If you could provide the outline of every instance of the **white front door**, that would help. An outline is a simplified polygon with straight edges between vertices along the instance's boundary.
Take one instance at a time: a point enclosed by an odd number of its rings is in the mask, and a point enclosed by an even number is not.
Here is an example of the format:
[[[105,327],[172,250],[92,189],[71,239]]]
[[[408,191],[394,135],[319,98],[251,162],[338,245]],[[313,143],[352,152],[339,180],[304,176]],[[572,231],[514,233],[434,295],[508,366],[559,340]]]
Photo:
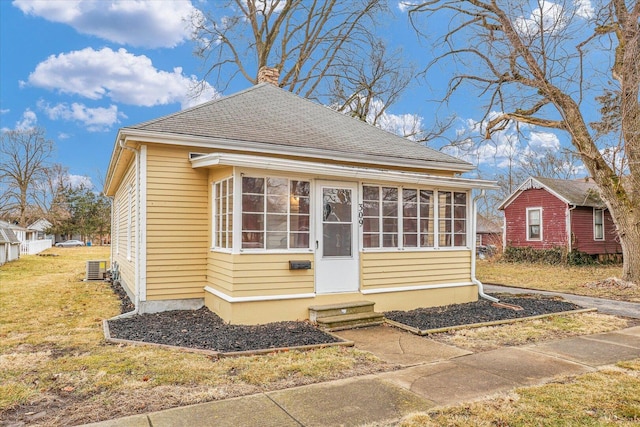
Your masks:
[[[358,234],[357,210],[358,190],[357,183],[340,183],[321,181],[316,183],[316,246],[315,266],[316,278],[316,293],[356,292],[359,288],[359,256],[357,240]]]

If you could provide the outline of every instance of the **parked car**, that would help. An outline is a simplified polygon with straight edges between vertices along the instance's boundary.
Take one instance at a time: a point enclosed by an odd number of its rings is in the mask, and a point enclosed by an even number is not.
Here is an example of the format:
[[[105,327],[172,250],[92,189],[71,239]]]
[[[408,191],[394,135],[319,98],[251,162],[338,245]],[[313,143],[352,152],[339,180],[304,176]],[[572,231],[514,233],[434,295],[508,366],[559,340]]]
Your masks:
[[[68,240],[63,242],[59,242],[54,245],[57,247],[76,247],[85,246],[85,243],[81,241],[77,240]]]

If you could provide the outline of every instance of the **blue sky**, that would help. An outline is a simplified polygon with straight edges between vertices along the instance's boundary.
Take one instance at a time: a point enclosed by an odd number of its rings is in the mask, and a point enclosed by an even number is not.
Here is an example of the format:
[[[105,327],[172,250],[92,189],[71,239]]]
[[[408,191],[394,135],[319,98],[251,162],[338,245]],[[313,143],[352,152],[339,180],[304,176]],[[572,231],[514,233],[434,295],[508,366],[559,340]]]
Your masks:
[[[54,161],[68,167],[73,180],[81,181],[85,175],[97,186],[108,165],[118,128],[152,119],[210,99],[219,91],[209,84],[199,99],[193,99],[190,89],[202,76],[202,62],[192,54],[193,46],[184,19],[202,3],[198,1],[123,1],[69,0],[55,1],[1,0],[0,5],[0,129],[16,129],[38,125],[57,146]],[[446,107],[434,102],[450,76],[443,67],[440,73],[430,74],[428,81],[416,82],[390,110],[389,121],[402,121],[405,115],[418,115],[427,129],[431,126],[436,114],[444,117],[454,112],[458,117],[455,130],[462,132],[474,127],[483,114],[482,103],[462,92]],[[396,18],[381,25],[380,30],[392,45],[402,47],[406,57],[420,69],[431,59],[427,42],[419,42],[407,19],[406,10],[397,3],[390,2]],[[482,170],[494,170],[504,159],[504,145],[499,140],[476,153],[473,162],[479,162]],[[549,132],[533,132],[527,144],[555,148],[563,144],[558,136]],[[237,78],[221,95],[230,94],[248,87],[249,83]]]

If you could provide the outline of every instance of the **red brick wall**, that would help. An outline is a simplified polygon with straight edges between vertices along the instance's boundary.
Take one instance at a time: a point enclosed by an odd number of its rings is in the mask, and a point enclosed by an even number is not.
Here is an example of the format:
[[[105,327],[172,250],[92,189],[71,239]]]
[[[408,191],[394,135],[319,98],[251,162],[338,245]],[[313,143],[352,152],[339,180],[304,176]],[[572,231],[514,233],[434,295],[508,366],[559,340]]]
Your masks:
[[[506,226],[506,246],[522,247],[529,246],[538,249],[544,249],[556,247],[567,247],[566,218],[567,205],[544,189],[530,189],[522,192],[504,211]],[[526,208],[535,208],[542,207],[542,241],[526,241]]]
[[[604,217],[604,241],[600,240],[594,240],[593,208],[587,207],[578,207],[571,212],[572,217],[571,224],[573,244],[574,249],[590,254],[608,254],[621,253],[621,248],[612,218],[609,212],[605,210]]]

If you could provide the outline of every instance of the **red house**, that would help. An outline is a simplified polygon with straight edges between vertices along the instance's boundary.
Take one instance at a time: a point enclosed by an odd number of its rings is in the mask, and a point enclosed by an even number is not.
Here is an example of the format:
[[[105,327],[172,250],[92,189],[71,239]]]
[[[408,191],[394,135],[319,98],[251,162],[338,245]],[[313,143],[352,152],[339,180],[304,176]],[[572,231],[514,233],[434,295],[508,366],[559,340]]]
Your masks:
[[[497,208],[504,211],[503,246],[522,247],[528,246],[537,249],[548,249],[556,247],[563,247],[569,252],[576,250],[592,255],[608,255],[622,253],[615,225],[604,203],[600,198],[597,186],[587,179],[575,180],[564,180],[535,177],[530,177]]]

